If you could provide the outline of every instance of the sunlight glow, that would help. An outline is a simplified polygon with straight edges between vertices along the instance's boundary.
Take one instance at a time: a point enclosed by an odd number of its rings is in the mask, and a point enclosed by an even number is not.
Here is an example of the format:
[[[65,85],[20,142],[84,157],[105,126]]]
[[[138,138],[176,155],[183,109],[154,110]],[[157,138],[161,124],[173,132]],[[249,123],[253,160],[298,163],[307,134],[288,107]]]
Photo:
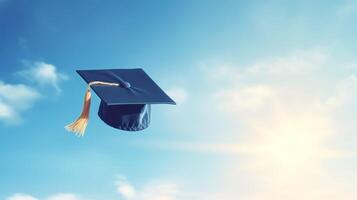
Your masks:
[[[279,170],[281,172],[290,172],[302,168],[317,164],[324,158],[331,156],[328,150],[326,150],[323,144],[329,136],[332,129],[325,119],[320,116],[313,116],[310,114],[303,114],[288,115],[283,115],[273,122],[269,122],[257,129],[259,135],[251,141],[257,141],[251,144],[251,152],[255,157],[254,165],[275,170]]]

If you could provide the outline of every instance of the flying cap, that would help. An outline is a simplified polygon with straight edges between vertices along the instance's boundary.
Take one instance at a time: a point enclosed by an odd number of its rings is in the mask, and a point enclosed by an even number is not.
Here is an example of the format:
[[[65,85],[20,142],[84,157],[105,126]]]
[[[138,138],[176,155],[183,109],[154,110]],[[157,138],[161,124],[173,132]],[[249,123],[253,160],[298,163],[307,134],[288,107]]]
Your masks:
[[[77,72],[88,84],[85,96],[83,110],[81,114],[76,121],[66,126],[66,129],[79,135],[79,136],[83,136],[88,122],[91,96],[90,89],[92,89],[99,97],[101,101],[98,113],[99,117],[108,125],[114,128],[129,131],[139,131],[148,127],[150,123],[151,113],[151,104],[176,104],[144,71],[143,69],[138,68],[136,69],[117,69],[83,70],[77,70]]]

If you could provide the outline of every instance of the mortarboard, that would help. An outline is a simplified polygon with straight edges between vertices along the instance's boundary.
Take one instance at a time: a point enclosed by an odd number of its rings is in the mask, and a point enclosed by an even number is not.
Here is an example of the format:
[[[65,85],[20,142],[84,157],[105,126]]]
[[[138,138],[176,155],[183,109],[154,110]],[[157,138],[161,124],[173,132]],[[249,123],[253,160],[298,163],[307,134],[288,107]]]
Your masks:
[[[136,69],[118,69],[84,70],[77,70],[77,73],[89,84],[85,94],[83,109],[81,114],[76,121],[64,127],[69,131],[73,132],[83,137],[88,122],[91,99],[91,88],[98,95],[101,101],[98,113],[99,117],[108,125],[114,128],[129,131],[139,131],[149,127],[151,116],[151,104],[176,104],[150,77],[145,73],[143,69],[138,68]]]

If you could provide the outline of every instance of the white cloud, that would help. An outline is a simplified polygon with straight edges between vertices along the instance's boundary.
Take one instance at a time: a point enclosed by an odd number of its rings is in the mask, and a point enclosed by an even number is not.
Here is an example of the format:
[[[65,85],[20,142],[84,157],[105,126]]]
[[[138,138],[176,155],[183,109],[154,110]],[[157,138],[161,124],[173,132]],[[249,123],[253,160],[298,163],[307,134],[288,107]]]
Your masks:
[[[184,88],[180,88],[176,87],[178,88],[174,88],[167,90],[167,94],[178,104],[182,104],[185,103],[188,97],[188,93]]]
[[[136,193],[136,192],[133,186],[124,179],[125,178],[119,177],[117,181],[115,183],[117,187],[117,192],[121,195],[126,199],[131,199],[135,197]]]
[[[179,195],[179,191],[178,186],[176,183],[170,182],[158,181],[150,182],[144,185],[141,189],[137,189],[132,185],[124,178],[123,177],[119,177],[115,182],[117,189],[118,193],[127,200],[176,200]]]
[[[6,199],[7,200],[38,200],[38,199],[32,196],[25,194],[15,194],[11,196]]]
[[[60,193],[53,195],[46,199],[47,200],[79,200],[79,197],[76,195],[68,193]]]
[[[32,88],[22,84],[18,84],[14,85],[5,83],[0,81],[0,120],[4,120],[5,122],[12,123],[18,123],[22,120],[20,114],[33,106],[34,103],[39,99],[41,95],[36,90]]]
[[[140,195],[141,195],[141,200],[173,200],[177,199],[177,196],[179,192],[178,187],[175,183],[167,182],[158,182],[156,183],[151,183],[144,187]]]
[[[32,86],[21,84],[10,84],[0,81],[0,120],[4,121],[10,124],[19,124],[22,120],[21,113],[29,109],[39,100],[41,96],[39,92]],[[29,69],[22,71],[16,73],[21,76],[39,85],[48,85],[54,88],[58,92],[60,91],[59,82],[66,79],[66,76],[62,74],[57,72],[56,67],[53,65],[42,62],[36,62],[30,65]]]
[[[56,68],[53,64],[49,64],[44,62],[35,62],[31,64],[26,64],[29,65],[29,69],[27,69],[23,71],[18,72],[20,75],[29,80],[36,83],[41,86],[50,86],[56,89],[56,91],[60,91],[59,83],[62,81],[67,79],[66,75],[63,74],[58,72]]]
[[[48,200],[78,200],[80,199],[77,195],[69,193],[57,193],[59,194],[55,194],[47,198],[44,199]],[[39,200],[39,199],[30,195],[26,194],[15,194],[5,199],[8,200]]]
[[[122,176],[118,176],[115,182],[116,187],[118,193],[126,200],[177,200],[180,195],[178,186],[175,182],[161,181],[155,181],[146,183],[145,185],[138,190],[132,185]],[[37,198],[32,196],[28,194],[23,194],[17,193],[7,198],[6,200],[43,200],[41,199],[48,200],[78,200],[82,199],[78,195],[70,193],[60,193],[54,194],[46,198]]]
[[[9,120],[13,121],[13,120],[17,118],[17,115],[13,109],[8,105],[2,102],[0,102],[0,119]]]

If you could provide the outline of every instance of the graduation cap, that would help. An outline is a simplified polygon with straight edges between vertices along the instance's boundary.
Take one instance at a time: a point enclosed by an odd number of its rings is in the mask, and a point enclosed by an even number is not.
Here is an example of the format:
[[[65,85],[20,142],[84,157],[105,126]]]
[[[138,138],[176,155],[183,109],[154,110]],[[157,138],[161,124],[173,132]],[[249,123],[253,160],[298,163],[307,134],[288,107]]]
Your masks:
[[[176,104],[144,71],[143,69],[138,68],[136,69],[116,69],[94,70],[77,70],[77,73],[87,82],[88,86],[85,95],[83,109],[81,114],[77,119],[77,120],[65,127],[67,130],[75,133],[80,136],[83,136],[88,122],[91,99],[91,88],[98,95],[101,101],[98,113],[99,117],[108,125],[114,128],[129,131],[139,131],[149,127],[151,116],[151,104]]]

